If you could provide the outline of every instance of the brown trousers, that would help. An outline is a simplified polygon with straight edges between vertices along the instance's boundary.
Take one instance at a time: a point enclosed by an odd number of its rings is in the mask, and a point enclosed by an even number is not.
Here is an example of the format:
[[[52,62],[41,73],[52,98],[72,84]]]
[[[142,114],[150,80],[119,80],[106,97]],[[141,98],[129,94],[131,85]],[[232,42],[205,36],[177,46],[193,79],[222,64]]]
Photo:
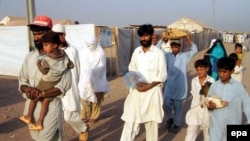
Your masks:
[[[91,119],[92,120],[97,120],[99,118],[101,109],[101,103],[104,99],[104,92],[97,92],[95,93],[97,98],[97,103],[90,102],[86,100],[81,100],[81,103],[83,107],[84,108],[80,111],[80,115],[83,120]]]

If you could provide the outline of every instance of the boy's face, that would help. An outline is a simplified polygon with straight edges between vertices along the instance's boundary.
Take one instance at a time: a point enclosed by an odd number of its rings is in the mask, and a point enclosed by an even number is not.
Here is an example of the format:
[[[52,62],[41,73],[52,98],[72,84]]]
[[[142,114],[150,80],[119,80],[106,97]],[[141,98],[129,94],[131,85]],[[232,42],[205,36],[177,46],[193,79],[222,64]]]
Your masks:
[[[175,46],[171,46],[172,52],[174,55],[178,54],[180,51],[180,46],[178,45],[173,45]]]
[[[43,49],[46,54],[52,53],[57,47],[57,45],[52,43],[43,43]]]
[[[219,69],[218,68],[218,73],[220,78],[223,83],[225,83],[229,82],[229,81],[231,77],[231,75],[234,71],[235,70],[229,71],[231,70]]]
[[[238,54],[242,53],[242,48],[240,47],[236,47],[235,49],[235,53]]]
[[[208,68],[209,67],[197,67],[196,70],[196,72],[199,78],[201,78],[207,76]]]

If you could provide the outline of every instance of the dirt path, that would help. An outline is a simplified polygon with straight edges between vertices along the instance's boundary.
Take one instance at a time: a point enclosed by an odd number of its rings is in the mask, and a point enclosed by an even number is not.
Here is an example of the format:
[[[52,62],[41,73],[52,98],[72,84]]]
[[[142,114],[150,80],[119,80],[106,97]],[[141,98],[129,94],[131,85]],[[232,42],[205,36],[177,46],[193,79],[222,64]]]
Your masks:
[[[16,77],[0,76],[0,141],[32,141],[27,126],[17,118],[22,114],[24,106],[24,100],[21,96],[17,89],[18,87],[18,82]],[[91,127],[89,135],[89,141],[118,141],[120,137],[123,125],[124,122],[120,119],[123,109],[123,104],[127,94],[127,90],[125,89],[123,80],[122,76],[117,78],[110,78],[109,82],[112,90],[108,93],[108,97],[106,97],[102,107],[102,112],[99,120],[96,124]],[[164,132],[164,127],[167,119],[164,119],[163,123],[159,125],[159,141],[182,141],[186,134],[186,129],[187,127],[184,120],[184,116],[183,116],[182,124],[183,126],[181,130],[178,134],[168,133]],[[249,79],[250,71],[249,72],[250,64],[245,61],[250,59],[250,52],[247,52],[244,57],[244,66],[246,67],[246,71],[244,72],[243,83],[246,87],[246,88],[250,93]],[[65,123],[64,125],[65,141],[78,141],[78,136],[69,125]],[[195,76],[195,70],[193,69],[193,65],[194,61],[198,59],[203,57],[205,50],[203,50],[196,54],[189,65],[188,72],[189,79],[188,80],[190,83],[191,78]],[[141,130],[139,134],[136,139],[136,141],[145,141],[145,135],[144,128],[145,127],[141,126]],[[233,50],[233,44],[225,44],[227,50],[229,55]],[[189,99],[185,102],[184,115],[189,108],[191,100]],[[198,141],[202,139],[202,135],[200,133]]]

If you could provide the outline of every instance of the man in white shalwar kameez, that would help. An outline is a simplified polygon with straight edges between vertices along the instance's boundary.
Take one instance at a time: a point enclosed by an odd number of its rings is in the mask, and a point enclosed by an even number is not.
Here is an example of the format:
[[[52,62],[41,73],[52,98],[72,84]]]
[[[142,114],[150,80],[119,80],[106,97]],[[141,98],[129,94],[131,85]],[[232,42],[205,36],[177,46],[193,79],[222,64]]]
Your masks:
[[[82,100],[81,102],[83,107],[80,114],[82,119],[88,121],[88,124],[94,124],[99,117],[100,116],[101,108],[101,103],[104,99],[104,94],[110,90],[110,89],[106,76],[106,57],[104,52],[101,46],[99,45],[97,40],[95,36],[91,36],[87,37],[85,42],[87,47],[79,48],[80,64],[80,73],[79,90],[80,96]],[[90,101],[90,110],[88,110],[88,104]]]
[[[129,71],[132,71],[140,73],[144,76],[147,82],[138,82],[135,88],[130,88],[129,93],[125,101],[124,106],[124,110],[121,119],[125,121],[120,141],[134,141],[135,137],[139,132],[140,123],[144,123],[146,131],[146,141],[158,141],[158,123],[162,122],[164,114],[163,107],[162,88],[162,84],[166,79],[167,75],[166,68],[166,64],[163,51],[162,51],[157,47],[152,44],[152,37],[154,30],[152,25],[142,25],[138,30],[138,34],[140,37],[141,46],[135,49],[130,62],[129,67]]]
[[[70,89],[71,85],[71,74],[69,70],[64,73],[59,83],[51,89],[41,92],[35,88],[38,84],[41,78],[42,74],[38,69],[37,65],[37,61],[40,53],[42,52],[43,46],[40,41],[42,36],[46,33],[50,31],[52,27],[52,22],[50,18],[46,16],[40,15],[42,16],[37,16],[32,24],[28,25],[33,35],[35,46],[36,48],[27,54],[27,55],[20,71],[19,78],[19,89],[25,99],[24,115],[26,115],[29,107],[30,99],[42,98],[46,98],[53,97],[53,99],[50,103],[48,108],[48,112],[44,119],[43,123],[44,127],[43,130],[38,131],[34,131],[30,130],[31,138],[37,141],[63,141],[62,115],[62,108],[61,99],[66,92],[66,91]],[[34,112],[34,119],[35,121],[39,118],[42,105],[41,101],[38,101]]]
[[[78,86],[80,73],[80,66],[79,55],[77,49],[72,46],[68,44],[65,38],[66,34],[64,25],[60,24],[56,24],[52,26],[52,31],[58,33],[61,41],[60,49],[64,50],[67,55],[73,63],[75,68],[71,69],[72,79],[72,84],[71,88],[67,91],[65,95],[62,99],[64,118],[67,123],[70,124],[73,129],[80,135],[79,139],[82,140],[87,140],[88,135],[87,131],[87,127],[83,120],[80,117],[81,104]]]

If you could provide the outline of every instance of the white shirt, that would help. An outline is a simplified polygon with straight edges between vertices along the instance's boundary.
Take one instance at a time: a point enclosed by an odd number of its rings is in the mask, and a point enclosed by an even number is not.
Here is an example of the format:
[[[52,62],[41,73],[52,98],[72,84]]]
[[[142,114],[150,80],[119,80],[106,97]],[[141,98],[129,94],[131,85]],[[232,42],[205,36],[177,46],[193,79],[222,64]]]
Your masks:
[[[162,122],[164,114],[163,107],[162,109],[163,104],[162,91],[162,84],[160,84],[144,92],[140,92],[136,89],[130,88],[129,93],[125,101],[124,106],[124,111],[121,118],[125,121],[131,122],[142,123],[150,121],[154,121],[158,123]],[[166,65],[164,54],[160,49],[153,45],[151,45],[150,49],[144,53],[141,46],[135,49],[130,62],[129,67],[129,71],[139,72],[144,76],[148,83],[157,82],[164,82],[167,76]]]
[[[193,97],[191,104],[191,108],[196,107],[194,106],[200,105],[200,94],[201,84],[200,84],[198,76],[197,76],[193,78],[191,84],[191,93]],[[208,74],[203,84],[201,85],[204,85],[207,81],[213,83],[214,83],[214,79],[210,76]]]

